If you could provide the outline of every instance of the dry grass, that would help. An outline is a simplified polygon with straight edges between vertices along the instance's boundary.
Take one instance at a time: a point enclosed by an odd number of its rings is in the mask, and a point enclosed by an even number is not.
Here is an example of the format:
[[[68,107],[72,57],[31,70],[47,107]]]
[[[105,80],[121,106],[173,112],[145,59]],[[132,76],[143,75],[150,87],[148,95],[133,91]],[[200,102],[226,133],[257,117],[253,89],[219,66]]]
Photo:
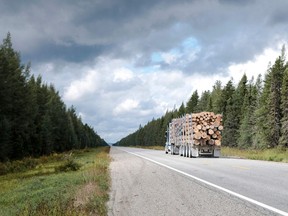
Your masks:
[[[97,193],[98,195],[100,192],[99,187],[96,183],[92,182],[88,182],[90,183],[87,183],[78,190],[76,194],[75,199],[73,203],[74,207],[77,208],[85,207],[89,202],[91,198],[95,194]]]

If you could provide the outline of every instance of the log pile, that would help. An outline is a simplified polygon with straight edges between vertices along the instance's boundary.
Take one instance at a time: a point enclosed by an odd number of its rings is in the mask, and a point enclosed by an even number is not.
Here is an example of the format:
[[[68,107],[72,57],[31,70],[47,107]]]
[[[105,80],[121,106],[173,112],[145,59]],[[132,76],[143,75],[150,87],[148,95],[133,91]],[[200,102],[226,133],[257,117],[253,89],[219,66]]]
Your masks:
[[[222,115],[218,114],[216,115],[212,112],[202,112],[200,113],[192,114],[192,127],[194,142],[195,145],[213,145],[220,146],[221,144],[222,136],[221,134],[223,129],[222,122]],[[189,119],[189,118],[188,114],[184,117]]]
[[[219,146],[221,145],[223,125],[222,127],[222,115],[218,114],[216,115],[212,112],[202,112],[200,113],[187,114],[181,118],[173,119],[169,126],[170,138],[175,145],[180,145],[181,143],[185,143],[204,146],[207,145],[212,145]]]

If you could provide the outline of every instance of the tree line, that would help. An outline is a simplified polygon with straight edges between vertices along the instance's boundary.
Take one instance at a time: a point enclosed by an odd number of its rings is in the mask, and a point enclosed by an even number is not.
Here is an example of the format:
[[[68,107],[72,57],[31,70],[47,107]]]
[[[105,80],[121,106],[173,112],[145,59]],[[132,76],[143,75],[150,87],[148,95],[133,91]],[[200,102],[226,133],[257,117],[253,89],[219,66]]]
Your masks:
[[[29,156],[37,156],[49,154],[53,152],[61,152],[73,149],[78,149],[88,147],[94,147],[100,145],[106,145],[106,143],[93,129],[93,128],[82,122],[81,118],[77,116],[74,106],[67,109],[58,92],[53,85],[48,85],[43,82],[40,76],[36,77],[30,75],[30,64],[24,65],[21,63],[20,54],[13,49],[10,32],[0,46],[0,161],[18,159]]]
[[[117,142],[116,144],[125,146],[134,145],[164,145],[165,141],[165,132],[168,124],[172,118],[183,116],[186,113],[195,113],[205,111],[223,114],[223,123],[224,127],[222,145],[226,146],[244,148],[270,148],[275,147],[284,148],[288,148],[288,63],[285,58],[285,46],[283,46],[281,54],[275,61],[273,65],[269,64],[267,71],[264,77],[260,75],[255,79],[248,80],[245,73],[239,82],[235,85],[232,77],[224,86],[219,80],[215,82],[211,91],[210,90],[204,91],[200,96],[197,90],[194,91],[185,105],[183,102],[179,108],[172,111],[167,111],[165,115],[158,119],[154,119],[143,127],[141,125],[138,130]]]

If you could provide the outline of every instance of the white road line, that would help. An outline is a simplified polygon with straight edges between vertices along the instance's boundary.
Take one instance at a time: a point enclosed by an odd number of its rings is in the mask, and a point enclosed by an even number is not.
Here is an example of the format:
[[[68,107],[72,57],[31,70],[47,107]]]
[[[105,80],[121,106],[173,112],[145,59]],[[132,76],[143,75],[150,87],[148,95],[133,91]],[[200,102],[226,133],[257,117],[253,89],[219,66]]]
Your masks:
[[[269,210],[284,216],[288,216],[288,213],[265,204],[250,198],[227,189],[212,183],[197,177],[184,172],[169,166],[156,161],[148,158],[144,156],[134,153],[121,149],[121,150],[133,155],[134,155],[147,160],[164,167],[179,173],[194,179],[210,186],[218,189],[228,193],[239,198],[247,201],[254,204],[262,207]]]

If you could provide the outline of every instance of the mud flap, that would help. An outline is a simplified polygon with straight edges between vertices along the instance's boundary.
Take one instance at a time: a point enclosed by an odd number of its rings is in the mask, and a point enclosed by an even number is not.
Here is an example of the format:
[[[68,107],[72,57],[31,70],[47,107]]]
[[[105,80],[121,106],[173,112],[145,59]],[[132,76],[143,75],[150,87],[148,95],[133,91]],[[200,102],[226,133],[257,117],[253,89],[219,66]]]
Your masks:
[[[216,157],[220,157],[221,155],[221,150],[219,149],[214,149],[213,156]]]
[[[191,149],[192,157],[198,157],[199,155],[198,148],[197,147],[195,148],[192,147]]]

